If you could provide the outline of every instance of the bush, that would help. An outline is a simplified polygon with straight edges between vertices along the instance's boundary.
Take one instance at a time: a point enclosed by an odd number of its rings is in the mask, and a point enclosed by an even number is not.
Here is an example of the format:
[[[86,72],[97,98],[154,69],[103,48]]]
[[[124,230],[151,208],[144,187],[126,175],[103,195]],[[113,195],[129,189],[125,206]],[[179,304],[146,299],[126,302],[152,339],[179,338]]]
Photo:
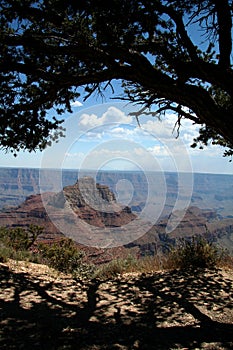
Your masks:
[[[10,259],[10,249],[1,244],[0,247],[0,262],[2,263],[6,262],[9,257]]]
[[[142,257],[144,258],[139,259],[137,264],[138,268],[138,271],[143,272],[150,272],[162,270],[165,258],[161,253],[161,255],[157,254],[158,255],[150,256],[151,255]]]
[[[119,275],[129,271],[130,266],[130,264],[132,269],[132,264],[135,265],[134,258],[133,258],[130,256],[124,259],[115,259],[108,263],[104,264],[100,267],[99,268],[96,273],[96,277],[102,279],[109,279],[117,277]]]
[[[88,278],[92,277],[94,270],[93,265],[84,263],[83,260],[85,256],[84,252],[78,249],[74,241],[70,239],[65,238],[57,242],[50,245],[42,243],[38,245],[37,254],[33,253],[30,249],[35,242],[36,238],[43,232],[43,228],[31,224],[27,230],[21,227],[11,228],[0,227],[0,262],[5,262],[10,258],[16,260],[24,260],[37,263],[42,263],[65,273],[72,273],[73,277],[78,278]]]
[[[114,278],[125,273],[129,273],[133,272],[140,273],[144,273],[156,271],[160,270],[163,266],[164,257],[158,255],[154,256],[146,256],[139,259],[129,254],[126,258],[115,259],[110,262],[103,265],[98,269],[96,273],[96,277],[102,279],[109,279]]]
[[[11,228],[1,227],[0,230],[0,241],[2,245],[7,247],[8,248],[12,248],[14,251],[27,250],[33,245],[35,241],[39,234],[43,233],[43,228],[40,227],[35,225],[30,225],[28,229],[25,229],[21,227]]]
[[[223,250],[215,244],[207,240],[201,236],[195,236],[190,239],[183,239],[179,240],[175,247],[170,250],[167,260],[166,264],[168,268],[181,268],[192,267],[211,268],[217,266],[223,258]]]
[[[88,277],[92,274],[93,270],[93,266],[89,264],[85,264],[83,260],[84,260],[85,255],[83,251],[79,250],[77,246],[73,240],[67,238],[63,238],[58,242],[51,244],[45,244],[41,243],[39,246],[39,254],[41,255],[43,263],[44,263],[53,268],[65,273],[71,273],[75,278],[82,277]]]
[[[10,258],[16,260],[24,260],[34,262],[38,262],[38,257],[29,250],[34,243],[39,234],[41,234],[43,230],[40,226],[31,225],[27,230],[21,227],[12,228],[0,227],[0,262],[6,262]]]

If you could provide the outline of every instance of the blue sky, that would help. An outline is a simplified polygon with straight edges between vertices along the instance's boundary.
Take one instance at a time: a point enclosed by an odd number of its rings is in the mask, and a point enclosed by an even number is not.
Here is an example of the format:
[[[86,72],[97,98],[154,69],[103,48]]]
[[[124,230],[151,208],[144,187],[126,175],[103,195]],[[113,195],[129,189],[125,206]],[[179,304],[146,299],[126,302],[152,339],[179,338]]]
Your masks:
[[[1,153],[1,167],[37,167],[60,168],[116,170],[142,170],[165,171],[221,173],[233,174],[233,166],[229,159],[222,156],[224,150],[217,146],[209,146],[203,150],[193,149],[190,146],[194,137],[198,135],[198,127],[185,119],[182,123],[179,139],[174,128],[176,117],[172,114],[167,114],[161,122],[156,117],[140,115],[140,128],[135,118],[128,114],[140,108],[110,99],[107,94],[107,103],[93,97],[83,103],[81,99],[72,103],[73,113],[64,115],[65,119],[66,137],[49,147],[43,152],[32,153],[21,152],[16,158],[10,154]]]

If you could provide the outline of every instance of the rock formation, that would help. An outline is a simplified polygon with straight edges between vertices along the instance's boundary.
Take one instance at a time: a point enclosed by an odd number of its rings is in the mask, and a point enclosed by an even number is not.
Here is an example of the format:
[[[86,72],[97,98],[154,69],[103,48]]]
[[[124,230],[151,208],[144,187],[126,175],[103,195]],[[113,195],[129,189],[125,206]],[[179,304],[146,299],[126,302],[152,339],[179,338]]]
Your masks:
[[[134,242],[128,245],[130,247],[138,246],[142,255],[153,255],[161,251],[166,251],[179,239],[185,238],[186,239],[196,235],[200,235],[211,241],[219,243],[223,247],[227,249],[233,255],[233,218],[220,219],[215,211],[211,210],[202,210],[196,207],[189,207],[186,212],[183,218],[176,228],[170,233],[166,233],[166,229],[168,221],[168,218],[161,219],[157,224],[153,225],[149,231],[142,237]],[[179,219],[179,213],[178,211],[171,215],[173,215]]]
[[[169,245],[173,244],[177,238],[188,237],[199,234],[221,243],[233,253],[233,218],[227,218],[224,219],[219,217],[214,210],[202,210],[196,207],[190,207],[186,212],[185,216],[175,230],[168,234],[166,232],[167,222],[168,218],[163,218],[153,226],[152,224],[143,236],[130,240],[128,244],[121,243],[121,238],[128,233],[127,223],[135,223],[135,230],[139,224],[136,217],[129,207],[122,206],[117,203],[115,195],[107,186],[95,183],[92,177],[83,177],[73,185],[64,186],[64,190],[58,193],[46,192],[42,194],[32,195],[28,197],[24,202],[14,209],[10,208],[6,209],[0,213],[0,226],[16,226],[27,227],[31,224],[37,225],[44,228],[44,234],[40,236],[40,240],[50,241],[60,237],[64,233],[62,228],[65,228],[65,235],[68,231],[68,236],[85,246],[85,250],[92,254],[98,260],[104,253],[104,248],[111,247],[113,236],[118,237],[118,233],[117,229],[123,227],[122,235],[119,239],[118,250],[114,250],[114,253],[109,255],[108,259],[115,257],[120,251],[120,255],[130,249],[137,253],[140,251],[141,255],[149,254],[153,254],[160,250],[166,250]],[[179,212],[172,215],[179,217]],[[98,250],[94,247],[102,247]]]
[[[57,193],[48,192],[27,197],[25,201],[17,207],[6,209],[0,213],[0,226],[17,227],[27,227],[32,224],[40,226],[44,228],[44,233],[38,237],[40,241],[47,242],[57,239],[62,236],[64,227],[69,230],[68,237],[72,238],[83,246],[87,246],[85,249],[89,255],[93,255],[97,261],[105,260],[111,260],[109,252],[106,255],[103,249],[95,249],[95,247],[107,245],[106,235],[108,236],[108,230],[119,228],[134,220],[136,216],[131,211],[130,207],[123,207],[116,202],[115,195],[111,192],[107,186],[96,184],[93,179],[89,177],[85,177],[71,186],[66,186],[61,192]],[[128,249],[121,247],[114,250],[114,256],[122,255]],[[90,232],[95,232],[96,229],[97,234],[92,237]],[[103,230],[104,236],[100,236]],[[100,242],[106,241],[104,244]]]
[[[34,224],[45,226],[48,233],[53,233],[56,231],[49,222],[50,222],[48,213],[45,208],[49,208],[54,212],[60,209],[70,208],[72,212],[76,214],[78,218],[82,219],[91,225],[99,227],[117,227],[125,224],[136,218],[129,207],[123,207],[117,204],[114,193],[109,190],[108,186],[97,184],[94,181],[91,177],[85,177],[71,186],[67,186],[60,192],[56,194],[49,192],[30,196],[20,205],[14,209],[7,209],[0,213],[0,225],[3,226],[13,226],[11,225],[27,226],[33,221]]]

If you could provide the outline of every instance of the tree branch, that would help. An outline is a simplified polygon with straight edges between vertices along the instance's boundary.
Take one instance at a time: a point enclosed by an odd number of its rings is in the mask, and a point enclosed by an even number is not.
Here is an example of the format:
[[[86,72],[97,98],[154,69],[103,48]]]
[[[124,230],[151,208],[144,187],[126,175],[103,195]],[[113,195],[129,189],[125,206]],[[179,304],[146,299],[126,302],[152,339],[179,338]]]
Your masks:
[[[184,45],[184,47],[186,47],[191,59],[198,62],[199,58],[197,53],[197,49],[188,35],[183,21],[182,16],[179,12],[175,11],[173,7],[171,6],[165,6],[158,4],[158,8],[160,12],[165,13],[170,16],[171,19],[175,22],[178,36],[180,36],[181,40]]]
[[[229,69],[231,64],[230,60],[230,56],[232,51],[232,37],[231,33],[232,27],[232,20],[231,11],[228,0],[215,0],[214,2],[216,11],[217,13],[218,24],[219,46],[220,55],[219,60],[219,65],[225,69]]]

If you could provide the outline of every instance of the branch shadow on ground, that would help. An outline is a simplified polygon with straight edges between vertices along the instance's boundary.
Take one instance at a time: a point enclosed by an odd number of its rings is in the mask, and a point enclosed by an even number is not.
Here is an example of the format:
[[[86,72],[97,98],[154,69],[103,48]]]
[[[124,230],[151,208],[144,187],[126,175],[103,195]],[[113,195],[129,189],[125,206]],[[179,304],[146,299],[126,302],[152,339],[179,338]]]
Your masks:
[[[88,284],[83,284],[73,280],[66,288],[66,294],[64,298],[62,282],[52,281],[45,283],[40,280],[35,280],[27,273],[14,273],[5,267],[1,266],[1,290],[0,307],[1,316],[0,343],[0,349],[148,349],[201,348],[204,343],[216,343],[223,348],[229,349],[233,347],[233,290],[232,279],[221,276],[221,271],[198,270],[194,271],[175,271],[156,273],[117,279],[103,282],[95,280]]]

